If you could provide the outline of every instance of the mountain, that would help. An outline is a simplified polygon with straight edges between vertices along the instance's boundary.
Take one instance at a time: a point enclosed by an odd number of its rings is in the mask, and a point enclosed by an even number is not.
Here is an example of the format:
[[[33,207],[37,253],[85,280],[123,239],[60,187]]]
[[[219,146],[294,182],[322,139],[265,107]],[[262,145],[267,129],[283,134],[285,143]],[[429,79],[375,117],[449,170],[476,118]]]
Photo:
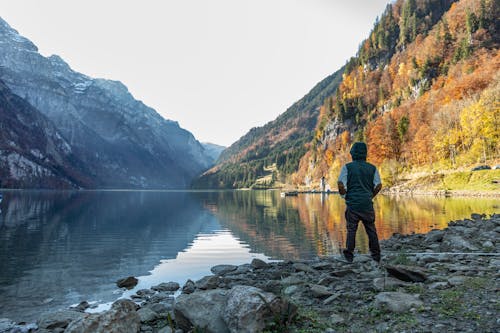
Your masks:
[[[86,172],[81,167],[81,162],[73,152],[71,147],[52,123],[42,114],[23,99],[13,93],[1,80],[0,83],[0,187],[17,188],[75,188],[92,185],[91,180],[86,176]]]
[[[4,21],[0,18],[0,77],[15,95],[19,96],[46,116],[53,124],[71,148],[72,153],[79,158],[91,181],[93,187],[104,188],[183,188],[189,185],[192,179],[210,166],[212,159],[191,133],[179,127],[177,122],[164,119],[154,110],[135,99],[121,82],[101,79],[94,79],[73,70],[58,56],[45,57],[39,54],[36,46],[29,40],[21,36]]]
[[[390,186],[415,171],[434,173],[447,169],[454,170],[479,163],[495,163],[500,157],[500,112],[498,96],[500,96],[500,57],[499,53],[500,29],[498,0],[426,0],[399,0],[389,5],[375,25],[368,38],[362,42],[357,55],[348,61],[337,93],[321,106],[320,116],[310,148],[301,160],[299,169],[295,176],[296,185],[317,186],[321,177],[325,177],[331,186],[335,186],[341,165],[350,160],[349,148],[353,141],[366,141],[369,147],[368,158],[380,168],[384,183]]]
[[[291,173],[297,169],[299,160],[307,150],[306,145],[312,138],[319,114],[319,107],[327,97],[335,92],[341,80],[342,68],[320,82],[306,95],[295,103],[276,119],[261,127],[253,128],[236,142],[222,152],[215,166],[193,182],[193,188],[234,188],[262,186],[259,179],[270,179],[264,186],[271,186],[277,181],[283,182],[288,180]]]
[[[206,153],[211,159],[212,164],[216,164],[215,163],[221,154],[226,148],[226,147],[211,143],[201,143],[204,148]]]

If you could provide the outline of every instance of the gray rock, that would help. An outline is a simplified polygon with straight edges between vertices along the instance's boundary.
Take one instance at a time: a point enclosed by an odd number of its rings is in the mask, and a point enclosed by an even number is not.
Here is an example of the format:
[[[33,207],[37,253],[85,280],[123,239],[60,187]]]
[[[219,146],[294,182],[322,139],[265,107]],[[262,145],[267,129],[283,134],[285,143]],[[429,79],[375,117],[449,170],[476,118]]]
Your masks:
[[[443,238],[443,243],[447,245],[450,248],[455,250],[476,251],[478,250],[478,248],[468,241],[461,236],[447,233]]]
[[[158,314],[150,308],[148,307],[144,307],[140,309],[137,312],[140,318],[141,322],[149,322],[154,320],[158,318]]]
[[[117,286],[120,288],[132,289],[133,288],[137,285],[138,281],[138,279],[134,277],[130,276],[129,277],[123,278],[116,281]]]
[[[295,263],[294,262],[293,267],[296,271],[301,271],[310,273],[314,273],[317,271],[311,267],[310,266],[303,263]]]
[[[264,261],[257,258],[254,258],[251,263],[251,266],[256,269],[266,268],[269,267],[269,264]]]
[[[487,250],[495,249],[493,248],[495,247],[494,244],[489,240],[486,241],[482,243],[482,248],[486,249]]]
[[[453,276],[448,279],[448,283],[453,286],[456,286],[463,285],[465,282],[469,277],[465,276]]]
[[[190,294],[194,292],[196,288],[195,284],[192,280],[188,279],[182,289],[182,293],[186,294]]]
[[[450,287],[450,284],[447,282],[435,282],[428,285],[428,288],[434,290],[442,290],[446,289]]]
[[[311,285],[310,288],[310,290],[313,296],[317,298],[321,298],[329,296],[330,296],[334,293],[328,287],[320,285]]]
[[[216,289],[220,281],[220,277],[217,275],[209,275],[211,276],[206,276],[199,280],[195,282],[195,286],[200,289],[206,290],[209,289]]]
[[[180,287],[180,285],[176,282],[169,282],[165,283],[162,283],[158,285],[151,287],[152,290],[159,291],[177,291]],[[139,292],[138,293],[139,295]]]
[[[388,273],[398,279],[408,282],[424,282],[427,278],[426,274],[422,270],[422,269],[418,267],[398,265],[394,266],[390,265],[386,265],[385,267]]]
[[[70,308],[77,311],[83,312],[90,307],[90,304],[86,301],[82,301],[75,307]]]
[[[345,320],[341,315],[334,313],[333,312],[330,316],[330,322],[333,324],[339,324],[344,322]]]
[[[37,322],[38,327],[42,329],[46,329],[65,328],[72,322],[81,319],[85,315],[79,311],[67,310],[61,310],[55,312],[45,313],[41,315]]]
[[[234,271],[238,269],[238,266],[232,265],[216,265],[211,268],[211,272],[214,274],[219,275],[223,275]]]
[[[292,275],[285,278],[284,278],[280,281],[282,285],[286,285],[284,286],[290,285],[301,284],[305,282],[304,279],[296,275]]]
[[[350,269],[343,269],[345,270],[340,270],[332,271],[331,274],[338,277],[343,277],[354,273],[354,271]]]
[[[375,306],[380,309],[387,310],[393,312],[400,313],[405,312],[413,308],[423,306],[423,302],[413,295],[408,294],[399,292],[383,292],[376,295],[375,300]]]
[[[227,292],[222,290],[199,290],[190,294],[181,294],[176,300],[174,304],[174,309],[175,319],[178,326],[185,331],[189,331],[193,327],[197,327],[201,329],[205,329],[207,333],[225,333],[230,331],[222,318],[222,316],[225,311]]]
[[[332,303],[342,295],[340,292],[337,292],[325,299],[323,302],[324,305],[328,305]]]
[[[237,269],[232,273],[239,274],[244,274],[248,273],[252,271],[252,266],[249,264],[242,264],[244,265],[239,265]]]
[[[283,290],[283,294],[287,296],[290,296],[300,291],[302,289],[299,286],[295,285],[290,285]]]
[[[430,232],[426,234],[424,238],[425,242],[430,243],[442,242],[445,231],[441,230],[438,230],[434,229],[436,230],[431,230]]]
[[[172,329],[168,326],[162,328],[157,332],[160,333],[173,333]]]
[[[64,332],[67,333],[85,333],[89,332],[98,333],[137,333],[141,326],[141,322],[139,314],[136,312],[137,306],[136,304],[129,300],[122,299],[114,302],[110,310],[101,313],[91,314],[78,320],[71,322],[70,324]]]
[[[249,286],[235,286],[228,292],[226,307],[223,314],[223,318],[227,325],[231,333],[248,333],[261,332],[265,327],[273,318],[274,314],[278,313],[282,313],[287,305],[282,299],[273,294],[265,292],[257,288]]]
[[[379,291],[390,290],[400,287],[409,285],[409,283],[403,281],[392,277],[382,277],[378,278],[373,279],[373,285],[375,289]]]

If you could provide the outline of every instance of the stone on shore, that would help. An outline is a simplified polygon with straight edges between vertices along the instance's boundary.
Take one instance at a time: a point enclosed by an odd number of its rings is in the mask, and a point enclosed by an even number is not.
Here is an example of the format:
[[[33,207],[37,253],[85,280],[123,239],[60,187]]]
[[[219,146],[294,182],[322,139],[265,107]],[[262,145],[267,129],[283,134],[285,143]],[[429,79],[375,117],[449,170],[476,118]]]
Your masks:
[[[117,280],[116,283],[119,288],[123,288],[130,289],[134,288],[137,284],[138,283],[138,279],[134,277],[130,276],[125,278]]]
[[[389,274],[398,279],[407,282],[424,282],[427,278],[426,274],[422,270],[421,268],[408,266],[398,265],[393,266],[391,265],[386,265],[385,267]]]
[[[251,286],[235,286],[229,291],[225,308],[223,314],[223,318],[228,328],[231,333],[249,333],[262,332],[265,327],[272,321],[274,315],[282,313],[288,304],[275,295]]]
[[[423,306],[423,302],[415,296],[406,293],[398,292],[383,292],[378,294],[375,298],[375,306],[380,309],[385,310],[392,312],[401,313],[406,312],[412,308],[417,308]]]
[[[182,329],[187,332],[193,327],[198,327],[208,333],[225,333],[230,331],[222,318],[223,313],[225,310],[225,305],[227,297],[227,291],[214,289],[216,290],[199,290],[189,294],[181,294],[176,300],[174,304],[174,314],[177,325]]]
[[[136,311],[138,306],[133,301],[122,299],[114,302],[110,310],[100,313],[92,314],[88,315],[70,323],[70,324],[63,333],[86,333],[90,332],[95,333],[137,333],[141,326],[141,319],[139,315]]]
[[[251,266],[255,269],[266,268],[270,266],[264,261],[260,259],[256,258],[254,258],[251,263]]]
[[[62,310],[54,312],[45,313],[40,316],[37,322],[38,328],[42,329],[52,330],[58,328],[65,329],[70,323],[80,319],[85,316],[82,312],[71,310]]]
[[[180,285],[176,282],[169,282],[165,283],[161,283],[155,286],[151,287],[152,290],[157,291],[177,291],[180,287]],[[139,292],[138,293],[139,295]]]
[[[216,265],[211,268],[211,272],[214,274],[219,275],[224,275],[230,272],[232,272],[238,269],[238,266],[232,265]]]

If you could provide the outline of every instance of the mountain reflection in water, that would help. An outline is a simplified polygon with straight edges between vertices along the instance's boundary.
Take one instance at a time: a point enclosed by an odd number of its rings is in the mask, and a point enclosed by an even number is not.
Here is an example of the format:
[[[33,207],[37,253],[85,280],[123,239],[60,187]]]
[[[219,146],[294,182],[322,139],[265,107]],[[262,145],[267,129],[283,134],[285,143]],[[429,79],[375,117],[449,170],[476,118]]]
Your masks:
[[[345,241],[344,216],[345,204],[337,195],[306,194],[282,199],[277,191],[224,191],[218,192],[90,191],[67,192],[55,191],[3,191],[4,196],[0,208],[0,316],[17,320],[35,320],[43,311],[66,307],[84,300],[105,303],[162,282],[176,281],[182,284],[189,278],[196,279],[211,274],[209,268],[217,264],[238,264],[250,262],[253,258],[282,260],[336,254]],[[466,218],[472,213],[492,213],[500,211],[496,199],[441,198],[402,198],[379,196],[375,202],[378,231],[381,239],[389,238],[393,233],[422,233],[434,228],[444,228],[450,220]],[[139,277],[139,285],[131,291],[124,292],[116,288],[115,280],[130,275]],[[361,225],[357,240],[360,252],[367,252],[367,240]]]

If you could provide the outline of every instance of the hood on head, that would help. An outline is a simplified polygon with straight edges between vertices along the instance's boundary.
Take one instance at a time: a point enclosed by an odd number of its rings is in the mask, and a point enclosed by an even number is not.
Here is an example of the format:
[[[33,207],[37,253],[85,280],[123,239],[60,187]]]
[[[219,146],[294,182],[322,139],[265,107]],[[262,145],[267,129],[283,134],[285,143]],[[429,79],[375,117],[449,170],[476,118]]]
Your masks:
[[[351,155],[353,160],[366,160],[367,154],[367,147],[365,143],[363,142],[355,142],[352,146],[350,152]]]

